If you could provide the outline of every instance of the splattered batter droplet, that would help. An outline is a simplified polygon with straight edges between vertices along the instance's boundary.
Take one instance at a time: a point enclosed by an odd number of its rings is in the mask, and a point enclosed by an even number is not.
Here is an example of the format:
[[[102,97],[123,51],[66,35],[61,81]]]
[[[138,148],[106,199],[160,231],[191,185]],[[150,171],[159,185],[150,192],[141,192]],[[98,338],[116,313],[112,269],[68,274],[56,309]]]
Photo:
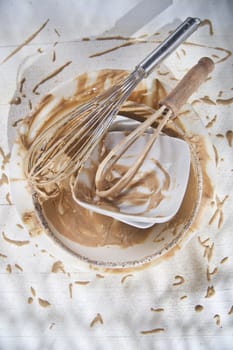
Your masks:
[[[164,310],[164,308],[154,308],[152,306],[150,310],[154,312],[163,312]]]
[[[215,316],[213,317],[215,321],[217,326],[219,326],[221,322],[220,315],[219,314],[215,314],[217,315],[213,315]]]
[[[213,296],[214,296],[215,292],[215,290],[213,286],[208,286],[207,291],[205,297],[205,298],[209,298]]]
[[[146,335],[147,334],[160,333],[165,331],[165,329],[163,328],[156,328],[154,329],[142,331],[139,333]]]
[[[174,277],[176,278],[174,279],[178,282],[174,282],[173,285],[173,286],[177,286],[183,284],[185,282],[184,277],[178,275]]]
[[[73,294],[73,284],[71,283],[69,283],[69,295],[72,300]]]
[[[56,273],[60,272],[65,273],[65,271],[63,263],[60,261],[56,261],[52,266],[51,271],[52,273]]]
[[[124,276],[123,276],[121,280],[121,284],[123,284],[124,283],[126,279],[129,279],[127,278],[134,276],[132,274],[128,274]]]
[[[220,262],[220,264],[224,264],[229,258],[228,257],[224,257]]]
[[[40,306],[45,308],[51,306],[51,304],[46,300],[39,298],[38,297],[38,301],[40,305]]]
[[[36,292],[34,288],[32,287],[30,287],[31,292],[34,297],[36,296]]]
[[[93,320],[91,321],[90,326],[91,327],[92,327],[97,323],[103,324],[103,320],[101,315],[102,314],[98,313],[97,314]]]
[[[200,312],[205,308],[201,305],[197,305],[196,304],[195,309],[196,312]]]

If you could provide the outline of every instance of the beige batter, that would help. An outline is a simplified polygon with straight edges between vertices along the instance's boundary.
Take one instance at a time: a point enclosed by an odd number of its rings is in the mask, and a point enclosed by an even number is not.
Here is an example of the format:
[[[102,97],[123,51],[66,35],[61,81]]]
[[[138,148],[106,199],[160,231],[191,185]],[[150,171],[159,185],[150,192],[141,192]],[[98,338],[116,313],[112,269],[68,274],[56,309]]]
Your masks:
[[[61,234],[73,241],[88,246],[101,246],[113,244],[125,247],[131,246],[143,242],[153,231],[153,227],[148,229],[142,229],[136,228],[102,215],[90,211],[81,207],[73,200],[68,181],[64,181],[58,184],[59,189],[58,194],[54,197],[46,199],[38,193],[37,198],[42,208],[43,213],[48,222]],[[85,102],[90,98],[101,92],[106,82],[114,84],[128,74],[124,71],[120,71],[102,70],[99,74],[94,84],[88,82],[88,78],[87,74],[81,75],[77,80],[77,89],[72,99],[64,100],[57,106],[51,112],[41,130],[49,125],[55,117],[62,115],[78,104]],[[187,188],[182,205],[174,218],[170,222],[160,225],[167,230],[171,229],[175,232],[179,225],[187,221],[194,209],[198,191],[197,179],[194,170],[193,164],[191,164],[190,174]],[[158,105],[158,91],[155,89],[149,92],[145,90],[145,87],[142,82],[128,99],[136,103],[134,110],[127,111],[126,115],[131,115],[136,119],[140,119],[142,115],[142,109],[140,105],[137,109],[137,103],[148,105],[150,108],[144,108],[145,111],[144,116],[151,114],[151,108],[154,108]],[[48,95],[41,103],[34,115],[27,122],[30,128],[36,117],[37,113],[49,103],[54,96]],[[200,159],[204,162],[206,156],[204,144],[200,138],[196,141],[199,146],[198,150]],[[170,127],[164,130],[169,135],[182,138],[177,131]],[[154,189],[157,183],[155,178],[148,177],[146,180],[148,186]],[[207,198],[211,197],[212,191],[211,184],[207,184],[206,191],[203,195]],[[150,205],[153,206],[162,200],[162,195],[154,198],[152,196]],[[26,136],[22,137],[23,144],[27,148],[31,145]],[[170,179],[165,175],[165,180],[164,187],[169,186]],[[133,198],[129,198],[136,203],[138,199],[135,193]],[[204,181],[208,182],[208,177],[203,173]],[[160,90],[159,99],[164,97]]]

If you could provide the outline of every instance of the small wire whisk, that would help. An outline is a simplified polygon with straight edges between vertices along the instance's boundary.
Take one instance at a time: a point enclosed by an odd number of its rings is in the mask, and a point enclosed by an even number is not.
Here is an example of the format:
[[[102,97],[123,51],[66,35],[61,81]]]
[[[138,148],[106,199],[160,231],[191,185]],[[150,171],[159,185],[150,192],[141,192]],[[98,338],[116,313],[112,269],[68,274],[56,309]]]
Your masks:
[[[25,171],[27,176],[34,185],[45,185],[51,183],[55,183],[66,178],[79,169],[106,132],[119,110],[121,106],[141,80],[149,75],[155,67],[159,63],[172,52],[195,31],[200,23],[200,19],[196,18],[188,17],[175,31],[142,61],[126,79],[107,90],[103,93],[86,103],[79,106],[69,113],[57,119],[37,136],[29,147],[25,161],[26,166]]]
[[[214,65],[213,61],[209,57],[204,57],[199,60],[197,64],[191,68],[188,72],[182,79],[171,93],[160,102],[161,107],[153,114],[136,128],[126,137],[110,151],[100,164],[97,170],[95,178],[96,194],[101,197],[107,197],[108,199],[112,199],[118,196],[129,188],[132,180],[140,168],[159,134],[170,118],[175,117],[181,108],[189,98],[207,78],[209,73],[213,71]],[[114,166],[131,145],[145,132],[156,120],[158,124],[148,142],[135,162],[126,172],[117,179],[112,180],[112,173],[114,170]]]

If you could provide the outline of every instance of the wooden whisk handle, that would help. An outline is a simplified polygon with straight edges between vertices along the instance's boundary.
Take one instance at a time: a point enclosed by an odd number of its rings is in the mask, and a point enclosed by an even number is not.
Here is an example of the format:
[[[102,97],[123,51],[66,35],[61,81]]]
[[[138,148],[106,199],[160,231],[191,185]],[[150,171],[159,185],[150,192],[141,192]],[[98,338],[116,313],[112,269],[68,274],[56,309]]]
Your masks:
[[[188,99],[198,88],[207,78],[209,74],[213,71],[214,67],[214,63],[209,57],[204,57],[199,60],[197,64],[191,68],[188,72],[167,97],[160,101],[160,105],[164,105],[173,111],[173,115],[177,115],[181,107],[186,103]]]

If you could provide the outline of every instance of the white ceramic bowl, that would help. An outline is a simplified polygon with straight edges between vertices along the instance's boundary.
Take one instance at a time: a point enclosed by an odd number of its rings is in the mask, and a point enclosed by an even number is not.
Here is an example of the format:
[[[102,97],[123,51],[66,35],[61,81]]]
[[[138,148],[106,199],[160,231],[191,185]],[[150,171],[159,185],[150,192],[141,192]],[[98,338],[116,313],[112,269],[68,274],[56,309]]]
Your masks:
[[[42,230],[42,234],[32,237],[40,247],[46,249],[60,260],[63,260],[78,267],[90,267],[106,269],[117,269],[134,268],[150,262],[160,261],[169,252],[171,253],[183,244],[193,233],[190,229],[197,215],[202,199],[202,187],[203,183],[202,174],[202,165],[198,157],[198,150],[194,145],[190,145],[191,161],[190,176],[182,205],[176,216],[168,223],[155,224],[145,235],[145,230],[136,229],[139,235],[144,234],[143,238],[136,243],[123,248],[115,245],[92,247],[79,244],[66,238],[61,231],[59,233],[53,225],[44,214],[36,197],[32,192],[23,172],[23,165],[25,152],[21,146],[19,140],[16,140],[13,147],[10,168],[10,177],[12,198],[21,217],[25,219],[25,214],[30,213],[34,215],[39,219]],[[198,116],[190,106],[185,106],[186,114],[178,118],[178,123],[171,123],[180,134],[187,133],[189,139],[193,136],[200,137],[205,143],[208,156],[208,168],[211,173],[212,162],[214,158],[212,148],[206,131]],[[71,98],[80,78],[76,78],[54,88],[49,95],[54,95],[54,99]],[[24,224],[29,231],[33,231],[33,226],[36,226],[35,220],[24,220]],[[139,88],[150,89],[146,84],[152,84],[145,80]],[[93,82],[98,74],[94,73],[89,75],[90,82]],[[52,108],[52,105],[48,104],[46,108]],[[41,115],[44,113],[42,107]]]

